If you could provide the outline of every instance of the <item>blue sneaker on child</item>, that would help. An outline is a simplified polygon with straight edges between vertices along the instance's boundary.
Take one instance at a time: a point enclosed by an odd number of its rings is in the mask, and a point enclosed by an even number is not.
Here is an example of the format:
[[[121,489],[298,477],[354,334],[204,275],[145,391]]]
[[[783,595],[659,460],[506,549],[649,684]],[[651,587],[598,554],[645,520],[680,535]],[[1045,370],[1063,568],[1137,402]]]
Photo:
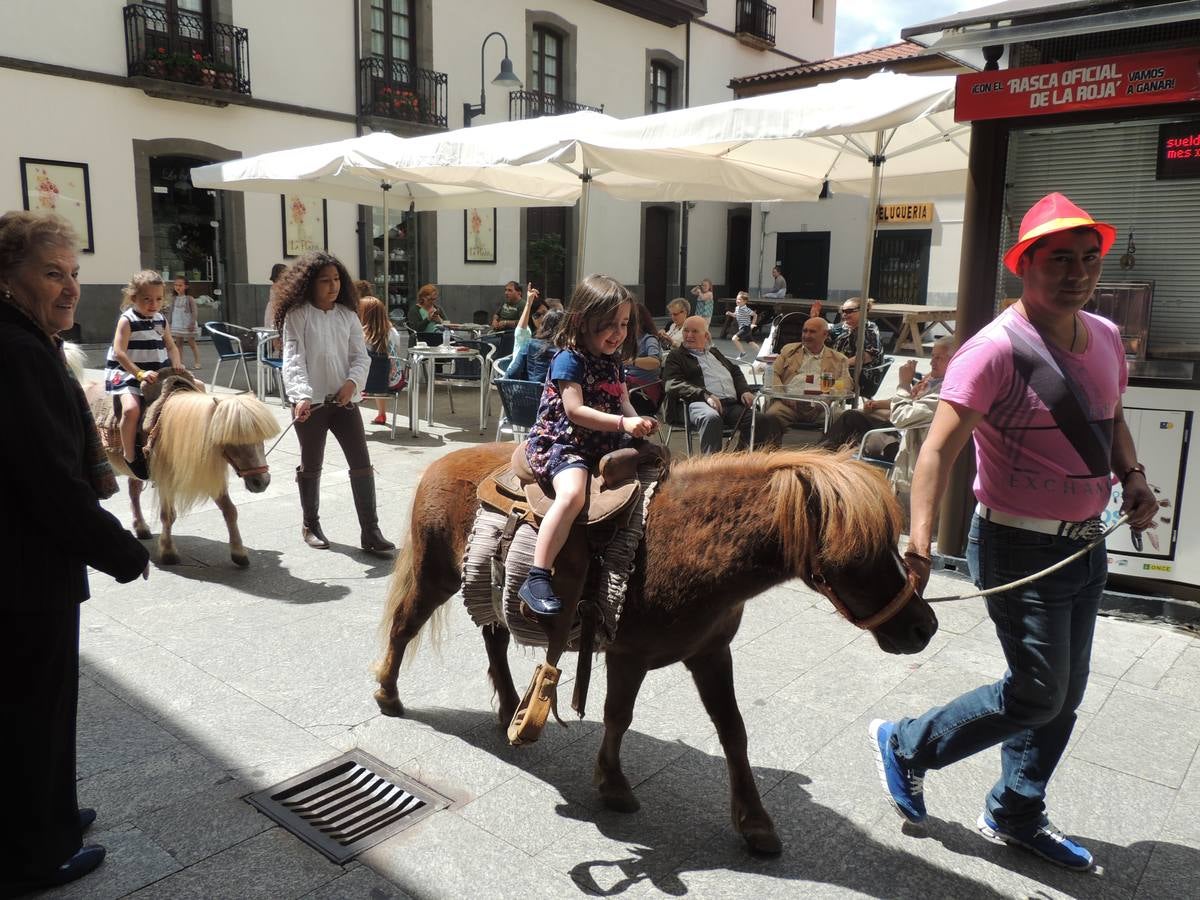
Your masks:
[[[550,571],[544,568],[533,566],[530,570],[527,578],[518,591],[518,596],[529,609],[538,615],[549,616],[557,615],[561,610],[561,600],[554,594]]]
[[[1040,825],[1011,831],[1002,829],[985,810],[977,821],[977,829],[987,837],[1023,848],[1059,866],[1078,871],[1089,871],[1094,864],[1093,856],[1087,849],[1076,843],[1047,821]]]
[[[869,726],[869,736],[881,781],[890,802],[900,815],[914,825],[926,819],[926,809],[923,796],[923,781],[924,773],[907,767],[896,757],[891,746],[891,738],[895,730],[895,723],[884,720],[873,720]]]

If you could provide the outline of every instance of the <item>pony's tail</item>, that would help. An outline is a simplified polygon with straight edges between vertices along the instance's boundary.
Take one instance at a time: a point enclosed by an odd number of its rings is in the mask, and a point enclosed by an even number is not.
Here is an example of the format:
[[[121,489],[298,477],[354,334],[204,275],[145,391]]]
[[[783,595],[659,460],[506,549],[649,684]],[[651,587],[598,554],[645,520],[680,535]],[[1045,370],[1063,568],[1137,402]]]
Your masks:
[[[62,346],[63,353],[67,366],[77,381],[83,382],[84,373],[88,360],[86,352],[76,343],[64,342]]]
[[[417,580],[413,542],[410,537],[403,545],[397,557],[385,605],[384,615],[380,625],[380,637],[383,648],[383,658],[374,665],[374,675],[381,680],[386,676],[386,661],[393,651],[394,630],[398,613],[405,607],[411,612],[417,601]],[[431,644],[436,648],[440,645],[445,628],[445,612],[448,604],[442,603],[436,607],[426,625],[431,626],[432,634]],[[421,638],[427,628],[423,626],[408,641],[403,649],[404,655],[402,664],[408,664],[419,649]]]

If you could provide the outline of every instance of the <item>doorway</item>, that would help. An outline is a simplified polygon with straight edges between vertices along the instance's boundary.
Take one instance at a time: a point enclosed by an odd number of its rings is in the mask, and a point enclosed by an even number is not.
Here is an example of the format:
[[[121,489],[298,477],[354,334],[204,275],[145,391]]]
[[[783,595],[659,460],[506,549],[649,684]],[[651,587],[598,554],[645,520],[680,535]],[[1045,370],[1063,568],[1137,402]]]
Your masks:
[[[925,305],[926,299],[931,239],[931,231],[927,229],[902,229],[877,232],[875,237],[870,284],[870,296],[878,302]]]
[[[154,269],[165,271],[171,279],[181,273],[189,280],[192,297],[207,296],[221,301],[225,267],[225,253],[222,224],[222,205],[215,191],[193,188],[189,171],[194,167],[208,164],[211,160],[196,156],[152,156],[149,161],[150,175]],[[215,312],[221,307],[209,307],[218,318],[232,319],[231,311],[225,310],[223,316]],[[204,320],[206,309],[200,307],[200,318]]]
[[[777,235],[777,258],[783,275],[787,283],[789,296],[802,299],[826,300],[828,295],[828,280],[831,232],[782,232]]]
[[[666,308],[670,262],[670,238],[673,212],[669,207],[650,206],[645,209],[643,245],[644,288],[642,300],[654,316],[666,315]]]
[[[526,215],[526,279],[534,284],[544,298],[568,299],[566,273],[566,258],[568,243],[567,208],[563,207],[527,208]]]
[[[747,208],[729,211],[727,226],[726,275],[726,284],[730,295],[742,290],[748,290],[750,282],[750,212]]]

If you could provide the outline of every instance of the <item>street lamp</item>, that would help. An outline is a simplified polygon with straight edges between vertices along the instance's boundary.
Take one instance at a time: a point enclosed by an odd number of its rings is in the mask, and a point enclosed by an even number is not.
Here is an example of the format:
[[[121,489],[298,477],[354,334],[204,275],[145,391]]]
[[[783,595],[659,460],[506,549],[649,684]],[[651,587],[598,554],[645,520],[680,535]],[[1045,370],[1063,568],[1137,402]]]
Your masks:
[[[499,74],[492,80],[492,84],[498,85],[512,89],[519,89],[523,86],[520,79],[514,72],[512,62],[508,55],[507,41],[504,35],[496,30],[486,36],[481,45],[481,86],[480,103],[476,106],[464,101],[464,127],[469,127],[474,117],[486,113],[486,101],[484,67],[484,50],[489,39],[494,36],[500,37],[504,44],[504,56],[501,61]]]

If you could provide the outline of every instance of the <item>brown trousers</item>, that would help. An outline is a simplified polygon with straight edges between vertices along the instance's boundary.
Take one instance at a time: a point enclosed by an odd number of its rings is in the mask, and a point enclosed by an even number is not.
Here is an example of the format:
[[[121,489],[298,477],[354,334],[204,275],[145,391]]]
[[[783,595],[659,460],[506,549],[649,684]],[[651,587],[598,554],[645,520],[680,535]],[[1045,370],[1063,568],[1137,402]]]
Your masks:
[[[313,410],[306,422],[296,422],[295,428],[301,449],[301,472],[308,473],[320,472],[323,463],[328,432],[332,432],[341,448],[351,471],[370,468],[370,462],[361,415],[356,406],[339,407],[331,403],[327,403]]]

